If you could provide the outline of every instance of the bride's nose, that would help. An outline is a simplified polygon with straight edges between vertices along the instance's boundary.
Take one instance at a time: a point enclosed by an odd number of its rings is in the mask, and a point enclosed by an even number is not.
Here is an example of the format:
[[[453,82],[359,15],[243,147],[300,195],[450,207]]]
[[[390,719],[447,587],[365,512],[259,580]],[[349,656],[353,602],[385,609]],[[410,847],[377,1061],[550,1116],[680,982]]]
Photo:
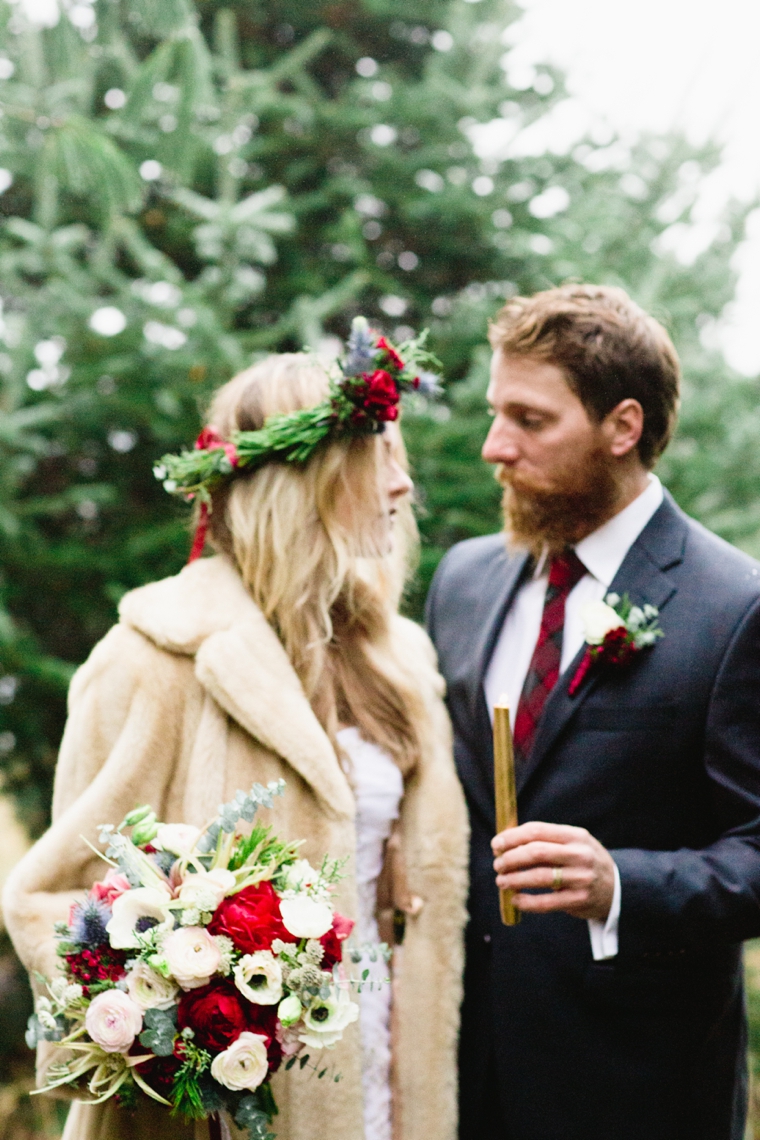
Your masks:
[[[387,493],[390,500],[394,502],[411,492],[413,488],[413,482],[409,475],[394,458],[389,465],[387,489]]]

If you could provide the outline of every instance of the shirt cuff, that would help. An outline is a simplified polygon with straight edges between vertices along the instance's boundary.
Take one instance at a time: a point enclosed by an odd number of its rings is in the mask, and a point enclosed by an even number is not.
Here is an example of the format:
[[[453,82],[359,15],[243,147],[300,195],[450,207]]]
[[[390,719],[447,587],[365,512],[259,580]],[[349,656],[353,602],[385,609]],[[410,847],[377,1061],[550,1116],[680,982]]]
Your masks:
[[[618,953],[618,928],[621,906],[621,882],[618,867],[614,863],[614,886],[612,902],[606,922],[603,923],[599,920],[589,919],[588,923],[593,959],[597,961],[614,958]]]

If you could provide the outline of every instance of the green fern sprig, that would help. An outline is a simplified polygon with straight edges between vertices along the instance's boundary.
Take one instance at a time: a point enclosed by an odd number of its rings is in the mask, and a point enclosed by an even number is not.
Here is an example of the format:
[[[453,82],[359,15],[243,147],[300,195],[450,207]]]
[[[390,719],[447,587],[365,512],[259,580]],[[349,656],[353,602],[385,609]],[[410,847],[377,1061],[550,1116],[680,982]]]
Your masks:
[[[199,1080],[202,1074],[210,1067],[211,1055],[205,1050],[193,1045],[191,1041],[185,1041],[184,1046],[185,1060],[175,1074],[172,1093],[172,1115],[182,1114],[193,1120],[204,1120],[207,1115]]]

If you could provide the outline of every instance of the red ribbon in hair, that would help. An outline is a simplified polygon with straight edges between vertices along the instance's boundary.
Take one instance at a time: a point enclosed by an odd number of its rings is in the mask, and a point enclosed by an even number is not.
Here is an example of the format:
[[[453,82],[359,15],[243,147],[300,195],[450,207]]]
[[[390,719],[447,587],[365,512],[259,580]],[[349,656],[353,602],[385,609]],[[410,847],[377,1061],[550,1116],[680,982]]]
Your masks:
[[[200,508],[199,518],[195,533],[191,550],[188,559],[188,564],[198,559],[204,550],[208,528],[209,518],[208,506],[206,502],[202,502]]]
[[[233,468],[237,466],[239,461],[234,444],[223,440],[216,428],[210,425],[202,429],[194,445],[196,450],[206,450],[223,449]],[[204,551],[209,522],[209,510],[208,505],[204,500],[200,507],[199,517],[188,562],[192,562],[198,559]]]

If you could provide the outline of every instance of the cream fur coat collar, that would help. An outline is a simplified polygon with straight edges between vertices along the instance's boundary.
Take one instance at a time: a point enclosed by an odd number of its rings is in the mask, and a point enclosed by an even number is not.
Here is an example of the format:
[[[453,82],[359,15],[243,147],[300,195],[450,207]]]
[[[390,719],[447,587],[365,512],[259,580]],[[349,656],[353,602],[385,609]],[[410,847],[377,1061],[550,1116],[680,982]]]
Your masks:
[[[227,559],[217,557],[194,562],[177,576],[137,589],[122,599],[119,624],[98,645],[71,684],[69,715],[56,774],[52,826],[13,871],[3,895],[7,926],[26,968],[50,975],[56,966],[51,927],[103,870],[80,837],[94,840],[97,824],[118,821],[135,803],[150,802],[164,820],[202,824],[239,788],[283,777],[288,789],[271,814],[272,825],[287,839],[305,839],[303,855],[318,862],[325,852],[348,861],[337,904],[344,913],[355,914],[353,793],[335,752],[315,716],[283,648]],[[419,767],[406,784],[398,840],[410,891],[422,904],[410,908],[403,945],[395,951],[393,969],[394,1130],[397,1140],[456,1140],[456,1055],[466,889],[467,827],[464,802],[453,767],[450,732],[432,647],[421,628],[400,617],[393,628],[417,674],[427,713]],[[274,1078],[280,1112],[273,1126],[280,1140],[363,1140],[358,1027],[324,1059],[341,1081],[318,1081],[295,1069]],[[208,1135],[207,1125],[186,1126],[151,1104],[131,1118],[110,1103],[98,1107],[76,1103],[70,1113],[64,1140],[200,1140]]]

